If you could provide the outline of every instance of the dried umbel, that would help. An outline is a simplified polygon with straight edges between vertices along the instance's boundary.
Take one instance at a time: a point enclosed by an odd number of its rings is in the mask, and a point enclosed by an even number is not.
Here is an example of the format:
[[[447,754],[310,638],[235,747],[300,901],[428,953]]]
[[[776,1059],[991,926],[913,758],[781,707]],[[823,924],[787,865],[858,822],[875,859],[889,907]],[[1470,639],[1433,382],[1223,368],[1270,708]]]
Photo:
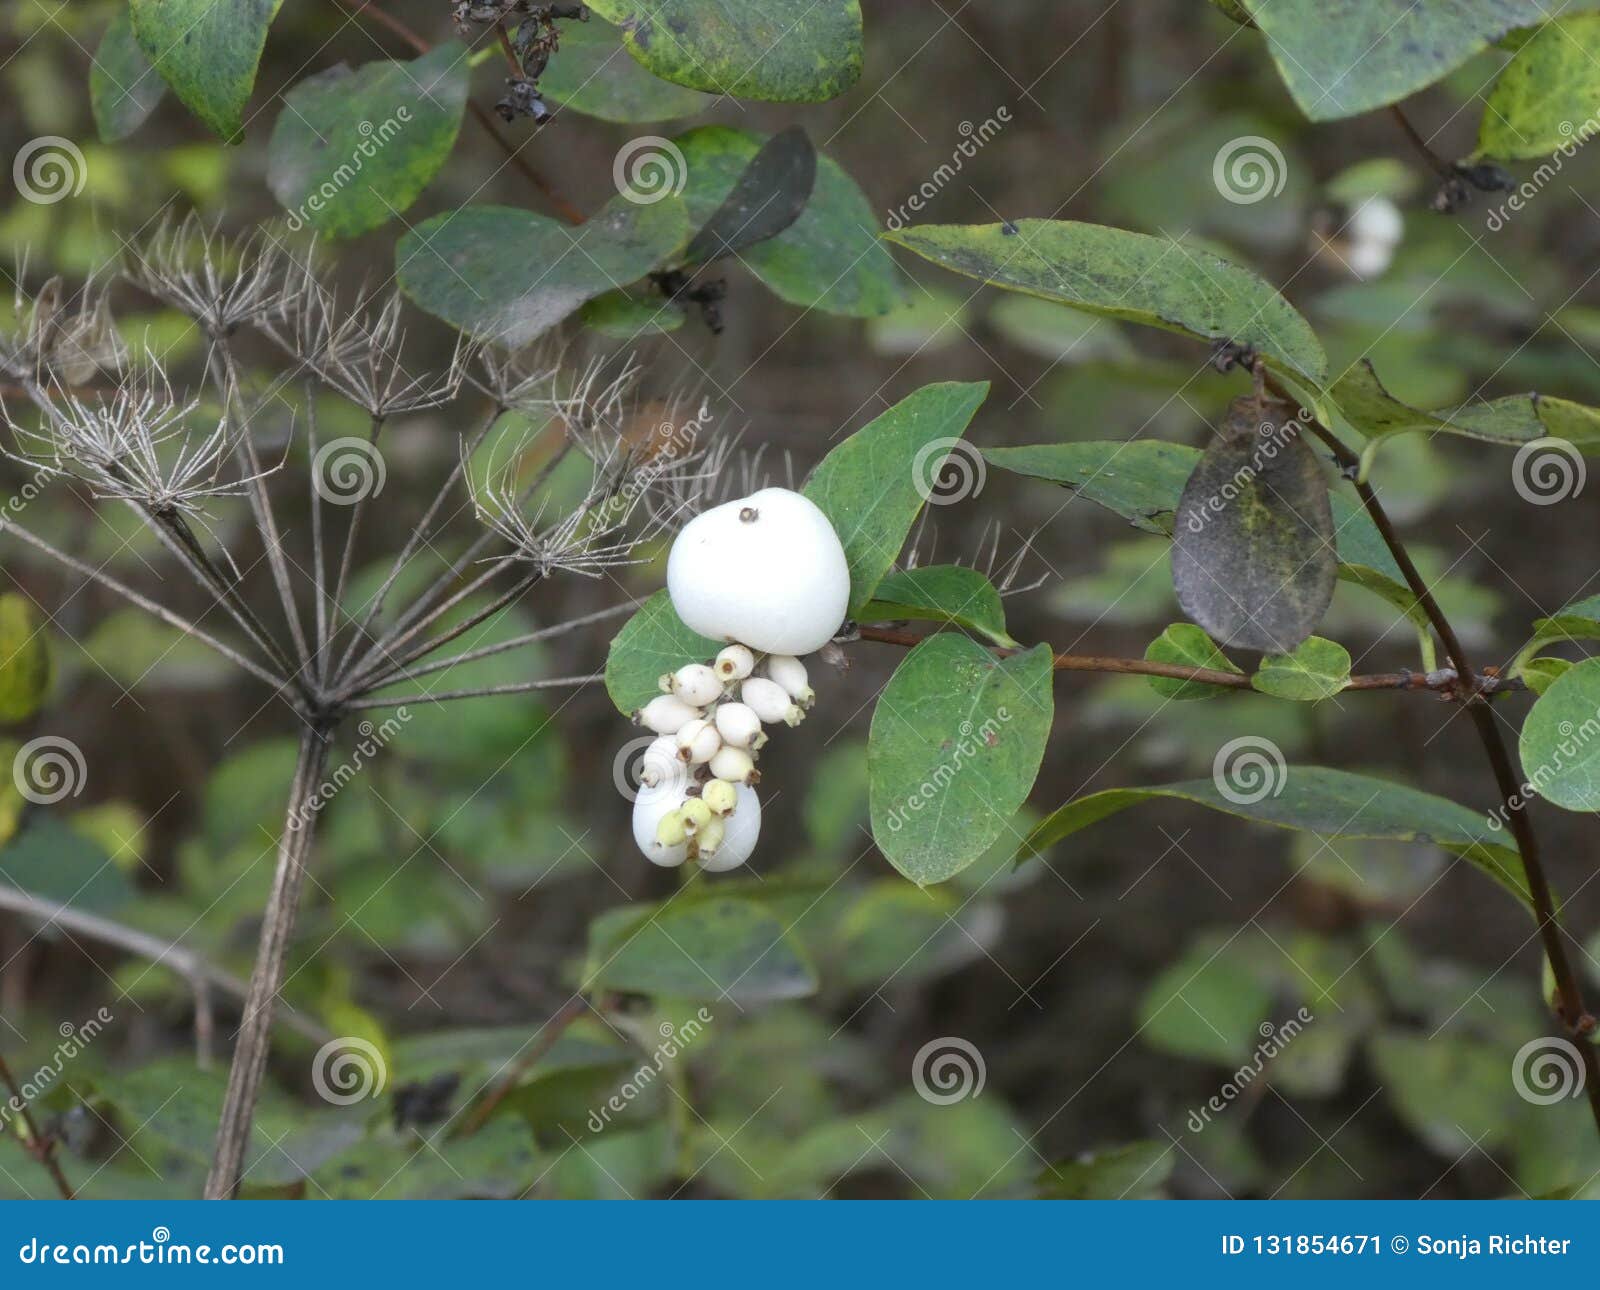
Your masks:
[[[15,329],[0,338],[0,368],[20,383],[71,387],[87,382],[102,370],[117,371],[126,360],[126,349],[113,324],[106,293],[85,288],[75,303],[68,302],[62,278],[53,277],[30,299],[19,284],[26,275],[25,263],[17,274],[19,283],[14,296]]]
[[[283,316],[291,305],[293,291],[306,289],[309,282],[268,229],[258,229],[240,241],[223,235],[218,226],[207,227],[195,214],[182,219],[168,218],[157,224],[144,240],[126,243],[123,256],[123,276],[131,283],[199,323],[213,339],[227,338],[244,325],[266,323]]]

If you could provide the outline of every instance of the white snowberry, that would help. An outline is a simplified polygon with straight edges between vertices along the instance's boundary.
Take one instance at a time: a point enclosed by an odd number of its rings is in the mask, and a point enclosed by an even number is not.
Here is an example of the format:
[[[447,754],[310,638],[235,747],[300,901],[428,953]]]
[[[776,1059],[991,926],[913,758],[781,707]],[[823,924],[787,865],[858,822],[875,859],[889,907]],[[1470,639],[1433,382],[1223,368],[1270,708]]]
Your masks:
[[[709,762],[723,744],[713,722],[703,718],[697,718],[682,726],[675,737],[680,757],[693,766]]]
[[[723,684],[710,666],[702,663],[692,663],[678,669],[676,673],[663,677],[663,688],[674,694],[685,703],[695,707],[707,707],[722,695]]]
[[[736,643],[727,646],[717,654],[713,667],[716,675],[725,683],[741,680],[751,675],[755,666],[755,658],[753,652],[745,646]]]
[[[760,718],[750,706],[741,702],[727,702],[718,706],[714,713],[715,725],[725,744],[735,748],[758,750],[767,742],[767,737],[762,730]]]
[[[686,776],[675,738],[671,735],[660,735],[648,745],[642,757],[638,777],[641,784],[646,788],[658,788],[675,779],[684,781]]]
[[[711,807],[700,797],[687,797],[679,811],[682,818],[685,833],[691,837],[698,837],[715,818]]]
[[[698,863],[702,869],[712,872],[724,872],[741,866],[754,851],[759,836],[761,820],[761,807],[756,791],[745,785],[738,785],[736,806],[732,812],[714,823],[721,824],[723,829],[721,837],[708,855],[703,842],[698,843]]]
[[[639,849],[652,863],[664,867],[675,867],[687,860],[688,844],[678,813],[685,800],[685,784],[670,784],[664,788],[644,790],[634,802],[632,822],[635,842]],[[664,831],[662,825],[672,817],[678,817],[678,824],[675,830],[669,825]],[[658,832],[664,832],[674,841],[664,842],[658,837]]]
[[[635,714],[635,720],[657,734],[672,735],[679,731],[685,724],[703,716],[702,712],[672,695],[663,694],[652,700]]]
[[[812,653],[832,638],[844,620],[850,596],[849,570],[842,545],[826,515],[808,499],[789,489],[769,488],[712,509],[693,519],[679,534],[669,554],[667,582],[674,609],[689,628],[715,640],[738,642],[754,650],[794,655]]]
[[[791,699],[788,693],[776,682],[768,678],[752,677],[741,683],[740,695],[743,703],[749,706],[764,723],[772,724],[781,721],[791,726],[799,724],[804,718],[803,712]]]
[[[815,701],[815,693],[808,683],[807,671],[801,660],[792,656],[775,654],[768,657],[765,663],[766,675],[783,688],[788,695],[803,708],[809,709]]]
[[[709,769],[715,778],[743,784],[753,782],[759,778],[755,768],[754,760],[748,751],[739,748],[724,746],[709,760]]]
[[[1393,247],[1402,241],[1404,230],[1404,217],[1393,201],[1381,196],[1373,196],[1365,199],[1351,212],[1346,228],[1347,235],[1354,241],[1371,242]]]

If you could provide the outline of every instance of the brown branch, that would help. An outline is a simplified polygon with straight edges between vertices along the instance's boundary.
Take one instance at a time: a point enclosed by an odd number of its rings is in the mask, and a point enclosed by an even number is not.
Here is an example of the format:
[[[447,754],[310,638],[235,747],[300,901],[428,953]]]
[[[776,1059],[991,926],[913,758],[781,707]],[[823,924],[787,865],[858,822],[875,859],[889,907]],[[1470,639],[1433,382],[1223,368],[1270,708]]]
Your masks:
[[[1054,670],[1154,676],[1244,690],[1253,689],[1249,674],[1171,664],[1145,659],[1055,653],[1053,661]],[[1404,671],[1350,676],[1343,690],[1348,691],[1410,690],[1434,692],[1446,698],[1456,697],[1459,679],[1455,669],[1442,669],[1431,672]],[[909,631],[886,627],[862,626],[857,629],[860,639],[908,647],[918,645],[926,637]],[[1526,688],[1521,681],[1490,676],[1478,677],[1479,693]],[[1021,651],[994,646],[996,654],[1008,657]]]
[[[1399,104],[1392,104],[1391,113],[1412,145],[1439,177],[1448,180],[1456,177],[1456,168],[1438,155],[1415,127]]]
[[[572,225],[581,225],[586,218],[582,211],[567,199],[521,156],[519,147],[499,131],[489,110],[469,98],[467,106],[487,134],[506,152],[509,162],[531,183],[536,187],[562,218]],[[373,0],[338,0],[354,18],[367,19],[384,27],[421,55],[430,52],[433,46],[401,20],[376,5]]]
[[[1416,567],[1374,490],[1360,475],[1360,456],[1313,418],[1301,421],[1326,445],[1346,475],[1352,479],[1360,499],[1411,590],[1432,625],[1458,675],[1457,691],[1465,700],[1494,775],[1502,801],[1501,810],[1515,838],[1534,907],[1539,934],[1555,980],[1559,1016],[1573,1038],[1585,1071],[1585,1089],[1596,1125],[1600,1129],[1600,1060],[1590,1039],[1597,1020],[1588,1012],[1579,980],[1563,942],[1563,934],[1522,789],[1503,738],[1488,704],[1490,674],[1476,672],[1453,628]],[[1273,393],[1289,402],[1298,404],[1257,361],[1257,371]]]
[[[492,1090],[488,1090],[452,1136],[467,1137],[477,1132],[520,1081],[524,1074],[548,1053],[570,1025],[588,1010],[587,1002],[581,994],[574,996],[551,1017],[525,1052],[515,1060],[509,1072]]]
[[[62,1198],[68,1200],[75,1199],[74,1190],[67,1179],[55,1154],[55,1140],[41,1134],[18,1084],[4,1060],[0,1056],[0,1080],[9,1092],[12,1104],[20,1116],[28,1138],[26,1148],[49,1172]]]

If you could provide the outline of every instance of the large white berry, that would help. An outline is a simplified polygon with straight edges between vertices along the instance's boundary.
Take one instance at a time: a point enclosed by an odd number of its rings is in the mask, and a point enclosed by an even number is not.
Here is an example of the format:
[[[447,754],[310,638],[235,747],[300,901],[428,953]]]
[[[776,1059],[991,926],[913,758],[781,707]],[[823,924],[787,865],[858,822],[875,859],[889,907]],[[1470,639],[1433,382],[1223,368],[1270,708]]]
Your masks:
[[[675,541],[668,559],[667,585],[675,611],[688,628],[715,640],[741,643],[755,650],[792,655],[812,653],[830,640],[843,622],[849,602],[850,578],[844,550],[829,520],[813,502],[790,489],[769,488],[709,510],[686,525]]]
[[[723,684],[710,666],[702,663],[692,663],[678,669],[676,673],[663,678],[663,688],[669,690],[685,703],[697,707],[707,707],[722,695]]]
[[[810,708],[816,695],[809,684],[805,666],[799,659],[792,656],[774,654],[768,657],[765,664],[767,676],[782,687],[788,695],[804,708]]]
[[[679,756],[676,738],[671,735],[660,735],[649,744],[643,755],[638,775],[640,783],[647,788],[657,788],[673,780],[684,780],[687,773]]]
[[[726,780],[738,783],[750,783],[757,777],[754,760],[749,752],[739,748],[724,746],[709,760],[709,768],[713,776],[720,780]]]
[[[1398,207],[1386,197],[1372,196],[1362,201],[1351,213],[1345,230],[1352,240],[1374,242],[1391,247],[1400,244],[1404,233],[1404,218]]]
[[[688,853],[688,843],[680,824],[674,836],[681,839],[669,844],[660,840],[657,835],[664,819],[678,812],[686,800],[686,781],[676,783],[669,781],[661,787],[642,791],[634,802],[632,820],[634,839],[639,849],[652,863],[664,867],[675,867],[684,863]]]
[[[737,748],[757,750],[767,742],[767,737],[762,730],[760,718],[752,708],[741,702],[726,702],[717,707],[714,714],[715,724],[725,744]]]
[[[804,717],[802,710],[792,701],[788,693],[776,682],[768,678],[752,677],[741,683],[740,695],[743,703],[753,710],[762,722],[772,724],[780,721],[792,726],[797,725]]]
[[[699,844],[698,862],[702,869],[712,872],[722,872],[736,868],[746,862],[754,850],[759,837],[761,820],[761,806],[755,790],[741,783],[738,787],[736,805],[731,813],[721,818],[722,834],[708,855],[702,838]]]
[[[659,735],[674,735],[687,723],[702,716],[702,712],[673,695],[663,694],[652,700],[635,714],[635,720]]]

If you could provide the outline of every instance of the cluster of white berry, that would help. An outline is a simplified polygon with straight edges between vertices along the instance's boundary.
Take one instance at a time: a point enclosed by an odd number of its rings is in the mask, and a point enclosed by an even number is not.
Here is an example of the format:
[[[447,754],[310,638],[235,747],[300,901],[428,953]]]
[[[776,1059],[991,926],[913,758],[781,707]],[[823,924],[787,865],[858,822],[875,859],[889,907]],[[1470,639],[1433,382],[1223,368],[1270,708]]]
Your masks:
[[[668,592],[680,620],[702,636],[730,643],[710,661],[691,661],[659,679],[663,693],[635,713],[635,719],[658,736],[645,751],[632,818],[636,844],[652,863],[673,868],[692,858],[706,871],[727,871],[747,861],[760,832],[757,757],[769,738],[764,726],[798,726],[815,698],[802,657],[826,645],[842,625],[849,602],[849,573],[843,548],[827,517],[808,499],[787,489],[771,488],[709,510],[686,525],[675,541],[668,562]]]

